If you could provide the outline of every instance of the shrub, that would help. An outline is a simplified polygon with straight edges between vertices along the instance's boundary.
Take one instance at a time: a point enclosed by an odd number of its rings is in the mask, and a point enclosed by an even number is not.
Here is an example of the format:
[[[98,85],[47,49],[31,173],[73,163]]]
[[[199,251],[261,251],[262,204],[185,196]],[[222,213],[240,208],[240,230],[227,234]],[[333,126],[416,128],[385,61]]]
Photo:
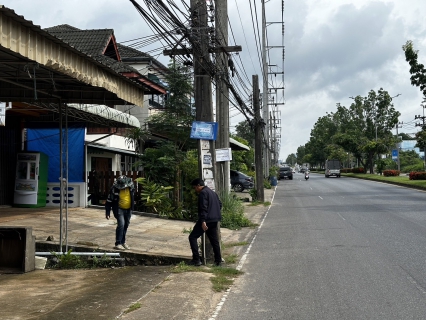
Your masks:
[[[221,227],[231,229],[236,229],[234,230],[240,229],[243,227],[249,227],[254,225],[244,214],[244,207],[241,201],[235,195],[222,193],[220,196],[222,203],[222,216]]]
[[[420,172],[424,171],[424,167],[423,163],[418,163],[420,164],[416,164],[402,167],[401,170],[403,172]]]
[[[385,177],[394,176],[398,176],[400,175],[400,171],[398,170],[385,170],[384,169],[383,174]]]
[[[352,173],[365,173],[365,171],[363,167],[357,167],[352,169]]]
[[[342,173],[351,173],[352,171],[352,169],[350,168],[343,168],[339,171]]]
[[[426,172],[410,172],[409,176],[409,180],[426,180]]]

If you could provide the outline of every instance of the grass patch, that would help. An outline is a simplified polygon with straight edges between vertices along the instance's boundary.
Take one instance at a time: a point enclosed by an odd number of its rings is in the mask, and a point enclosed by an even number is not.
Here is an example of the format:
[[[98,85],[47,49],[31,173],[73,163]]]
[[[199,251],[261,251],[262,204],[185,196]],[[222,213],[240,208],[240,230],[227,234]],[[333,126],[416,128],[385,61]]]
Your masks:
[[[242,274],[242,272],[237,270],[233,268],[213,267],[212,269],[215,276],[210,279],[212,283],[213,286],[213,290],[217,292],[225,291],[233,284],[235,277],[236,277]]]
[[[251,206],[255,206],[262,205],[267,206],[271,205],[271,202],[268,201],[264,202],[257,201],[253,201],[248,205]]]
[[[190,234],[192,232],[192,228],[187,229],[185,228],[184,227],[182,233],[186,234]]]
[[[188,265],[184,262],[180,262],[179,264],[171,268],[171,273],[196,272],[201,272],[210,273],[214,275],[210,279],[214,291],[219,292],[227,290],[233,283],[235,278],[244,273],[234,268],[227,267],[203,266],[197,267]]]
[[[126,311],[124,311],[125,314],[129,313],[138,309],[141,308],[141,303],[137,302],[138,303],[135,303],[129,307]]]
[[[228,254],[230,255],[226,255],[224,258],[227,264],[235,264],[237,262],[238,256],[237,254]]]
[[[394,176],[386,177],[382,175],[372,174],[361,174],[347,173],[343,173],[340,175],[344,176],[362,179],[376,181],[386,182],[403,186],[426,190],[426,180],[409,180],[409,176]]]

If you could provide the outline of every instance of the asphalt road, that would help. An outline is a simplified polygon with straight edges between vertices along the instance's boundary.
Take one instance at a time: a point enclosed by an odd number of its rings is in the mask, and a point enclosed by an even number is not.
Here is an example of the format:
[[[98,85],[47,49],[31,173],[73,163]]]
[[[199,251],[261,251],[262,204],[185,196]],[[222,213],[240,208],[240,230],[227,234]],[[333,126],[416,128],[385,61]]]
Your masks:
[[[426,193],[385,184],[348,178],[326,178],[322,175],[311,174],[309,181],[304,181],[302,174],[295,174],[293,180],[281,180],[278,185],[273,203],[250,248],[242,268],[245,274],[239,278],[231,289],[224,297],[224,303],[216,315],[216,319],[322,319],[326,320],[337,319],[426,319]]]

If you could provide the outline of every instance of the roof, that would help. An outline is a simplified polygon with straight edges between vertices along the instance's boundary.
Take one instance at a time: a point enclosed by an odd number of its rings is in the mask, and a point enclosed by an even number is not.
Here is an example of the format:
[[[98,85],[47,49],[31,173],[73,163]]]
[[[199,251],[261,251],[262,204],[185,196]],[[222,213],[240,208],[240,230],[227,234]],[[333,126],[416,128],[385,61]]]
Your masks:
[[[108,107],[104,105],[88,105],[72,104],[68,104],[68,106],[78,110],[102,117],[105,119],[126,124],[126,125],[138,128],[140,128],[140,123],[138,119],[134,116],[125,113],[115,109]]]
[[[41,102],[47,103],[61,99],[62,102],[87,103],[101,103],[111,105],[129,103],[137,105],[143,105],[143,94],[147,87],[136,79],[130,79],[124,75],[117,72],[90,56],[42,29],[38,26],[18,15],[11,9],[0,4],[0,29],[2,33],[0,40],[0,59],[2,63],[0,69],[0,96],[2,101]],[[62,29],[73,29],[68,26],[63,26]]]
[[[131,151],[117,148],[109,147],[97,144],[91,144],[91,142],[87,141],[86,140],[86,145],[90,148],[106,151],[113,153],[124,155],[128,155],[136,157],[139,155],[134,152],[135,151]]]
[[[229,138],[230,146],[232,150],[239,151],[250,150],[250,147],[241,143],[236,140],[232,138]]]
[[[117,49],[120,47],[127,54],[136,54],[133,49],[117,44],[115,38],[113,29],[94,29],[82,30],[67,24],[44,28],[45,31],[91,57],[114,71],[138,82],[143,83],[146,88],[152,93],[157,93],[164,94],[166,91],[161,83],[154,81],[157,85],[151,85],[152,81],[146,77],[139,73],[139,71],[127,64],[121,61],[121,52]],[[139,56],[149,56],[141,52],[137,52]]]
[[[114,37],[114,33],[113,29],[103,29],[83,30],[67,25],[60,25],[43,29],[58,38],[74,47],[78,50],[85,53],[90,56],[95,57],[99,55],[103,55],[105,49],[110,43],[112,37]]]

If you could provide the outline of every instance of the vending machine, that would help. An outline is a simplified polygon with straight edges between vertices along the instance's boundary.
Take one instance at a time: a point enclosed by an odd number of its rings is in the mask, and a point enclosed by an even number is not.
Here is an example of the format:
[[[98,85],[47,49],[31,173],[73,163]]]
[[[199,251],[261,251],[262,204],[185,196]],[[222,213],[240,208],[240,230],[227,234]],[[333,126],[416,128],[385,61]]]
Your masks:
[[[26,152],[17,154],[17,159],[16,176],[14,188],[14,206],[19,207],[42,207],[46,206],[47,183],[48,171],[48,156],[41,152]]]

